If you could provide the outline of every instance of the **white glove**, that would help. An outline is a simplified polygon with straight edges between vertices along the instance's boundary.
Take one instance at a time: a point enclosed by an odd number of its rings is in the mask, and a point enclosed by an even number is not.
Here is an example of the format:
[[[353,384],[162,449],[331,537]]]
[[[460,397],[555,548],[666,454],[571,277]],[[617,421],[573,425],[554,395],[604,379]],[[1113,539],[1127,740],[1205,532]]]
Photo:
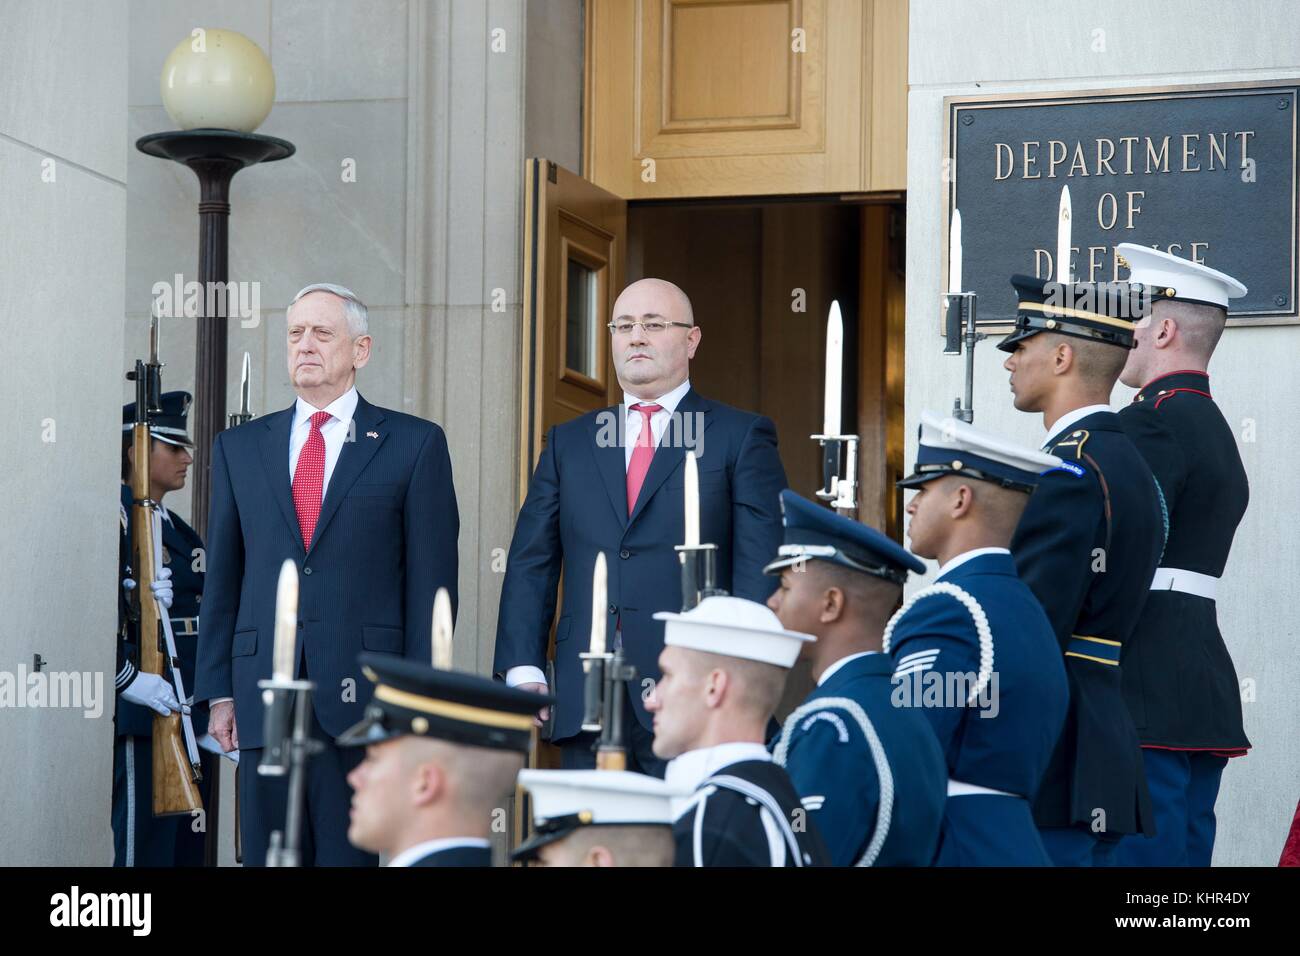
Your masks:
[[[162,716],[168,716],[175,711],[181,710],[187,714],[191,710],[188,706],[182,707],[175,695],[172,685],[159,675],[140,671],[131,682],[121,692],[123,697],[129,702],[148,707]]]
[[[151,585],[151,591],[155,597],[164,609],[170,610],[173,602],[174,592],[171,576],[172,572],[169,568],[163,568]],[[128,591],[132,590],[138,585],[133,578],[125,578],[122,583],[123,588]]]
[[[209,733],[206,733],[197,739],[197,744],[200,749],[210,752],[227,759],[238,765],[239,761],[239,751],[235,750],[228,752],[223,751],[219,742]]]

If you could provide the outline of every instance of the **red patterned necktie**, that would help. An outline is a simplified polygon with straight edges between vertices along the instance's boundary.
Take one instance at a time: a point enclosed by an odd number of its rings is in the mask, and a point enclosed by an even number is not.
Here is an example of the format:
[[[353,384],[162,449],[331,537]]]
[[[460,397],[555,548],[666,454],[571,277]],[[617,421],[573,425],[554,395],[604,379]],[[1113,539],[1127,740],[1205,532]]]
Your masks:
[[[309,549],[316,524],[321,510],[325,460],[325,447],[321,429],[322,425],[333,417],[329,412],[319,411],[310,417],[310,432],[298,458],[292,483],[292,493],[305,550]]]
[[[631,458],[626,475],[628,511],[629,516],[631,515],[649,469],[655,448],[651,425],[651,415],[663,409],[659,404],[637,403],[629,407],[642,415],[642,423]]]

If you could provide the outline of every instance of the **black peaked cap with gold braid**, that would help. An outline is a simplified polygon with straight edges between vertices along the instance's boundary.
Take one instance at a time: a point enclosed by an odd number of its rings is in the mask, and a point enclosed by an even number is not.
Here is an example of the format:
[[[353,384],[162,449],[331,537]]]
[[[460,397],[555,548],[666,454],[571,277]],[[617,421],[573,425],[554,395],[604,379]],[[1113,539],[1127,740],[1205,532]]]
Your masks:
[[[532,743],[533,717],[541,708],[555,703],[552,696],[507,687],[503,683],[472,674],[445,670],[390,655],[363,653],[358,659],[367,678],[375,683],[375,692],[362,720],[344,732],[335,742],[340,746],[362,746],[406,735],[431,737],[463,745],[527,752]]]
[[[1015,330],[998,343],[998,349],[1014,353],[1018,342],[1039,332],[1046,331],[1101,342],[1128,349],[1134,346],[1134,324],[1150,313],[1152,301],[1165,290],[1124,282],[1082,282],[1062,283],[1024,275],[1014,275],[1010,280],[1016,292],[1018,303]]]

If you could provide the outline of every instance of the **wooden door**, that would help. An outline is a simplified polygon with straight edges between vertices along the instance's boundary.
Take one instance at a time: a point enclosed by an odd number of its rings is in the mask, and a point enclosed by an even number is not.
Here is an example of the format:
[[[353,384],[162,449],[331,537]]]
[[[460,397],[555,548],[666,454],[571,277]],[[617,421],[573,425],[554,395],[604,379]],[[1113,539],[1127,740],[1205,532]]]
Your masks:
[[[522,401],[519,500],[521,504],[549,427],[622,400],[609,352],[608,324],[616,298],[623,286],[627,242],[625,201],[545,158],[526,160],[524,255],[524,333],[522,345]]]
[[[592,181],[628,199],[850,193],[902,190],[905,182],[908,0],[591,0],[587,5],[585,116],[585,168]]]

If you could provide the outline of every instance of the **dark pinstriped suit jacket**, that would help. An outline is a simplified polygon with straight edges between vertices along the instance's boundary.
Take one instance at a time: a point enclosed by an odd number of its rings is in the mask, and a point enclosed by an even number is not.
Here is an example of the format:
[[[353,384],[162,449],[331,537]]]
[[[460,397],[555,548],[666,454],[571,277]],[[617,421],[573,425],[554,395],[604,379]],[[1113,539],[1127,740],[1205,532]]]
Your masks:
[[[276,585],[282,561],[292,557],[299,568],[299,661],[305,655],[309,675],[317,684],[313,707],[324,730],[335,736],[361,718],[372,688],[357,666],[357,656],[363,649],[429,661],[432,601],[438,587],[447,587],[456,606],[459,520],[446,439],[441,427],[427,420],[374,406],[359,396],[354,418],[355,439],[345,443],[328,484],[310,548],[304,550],[292,496],[288,467],[293,406],[219,434],[213,445],[205,591],[202,599],[195,700],[233,696],[241,748],[262,747],[263,707],[256,681],[271,676]]]

